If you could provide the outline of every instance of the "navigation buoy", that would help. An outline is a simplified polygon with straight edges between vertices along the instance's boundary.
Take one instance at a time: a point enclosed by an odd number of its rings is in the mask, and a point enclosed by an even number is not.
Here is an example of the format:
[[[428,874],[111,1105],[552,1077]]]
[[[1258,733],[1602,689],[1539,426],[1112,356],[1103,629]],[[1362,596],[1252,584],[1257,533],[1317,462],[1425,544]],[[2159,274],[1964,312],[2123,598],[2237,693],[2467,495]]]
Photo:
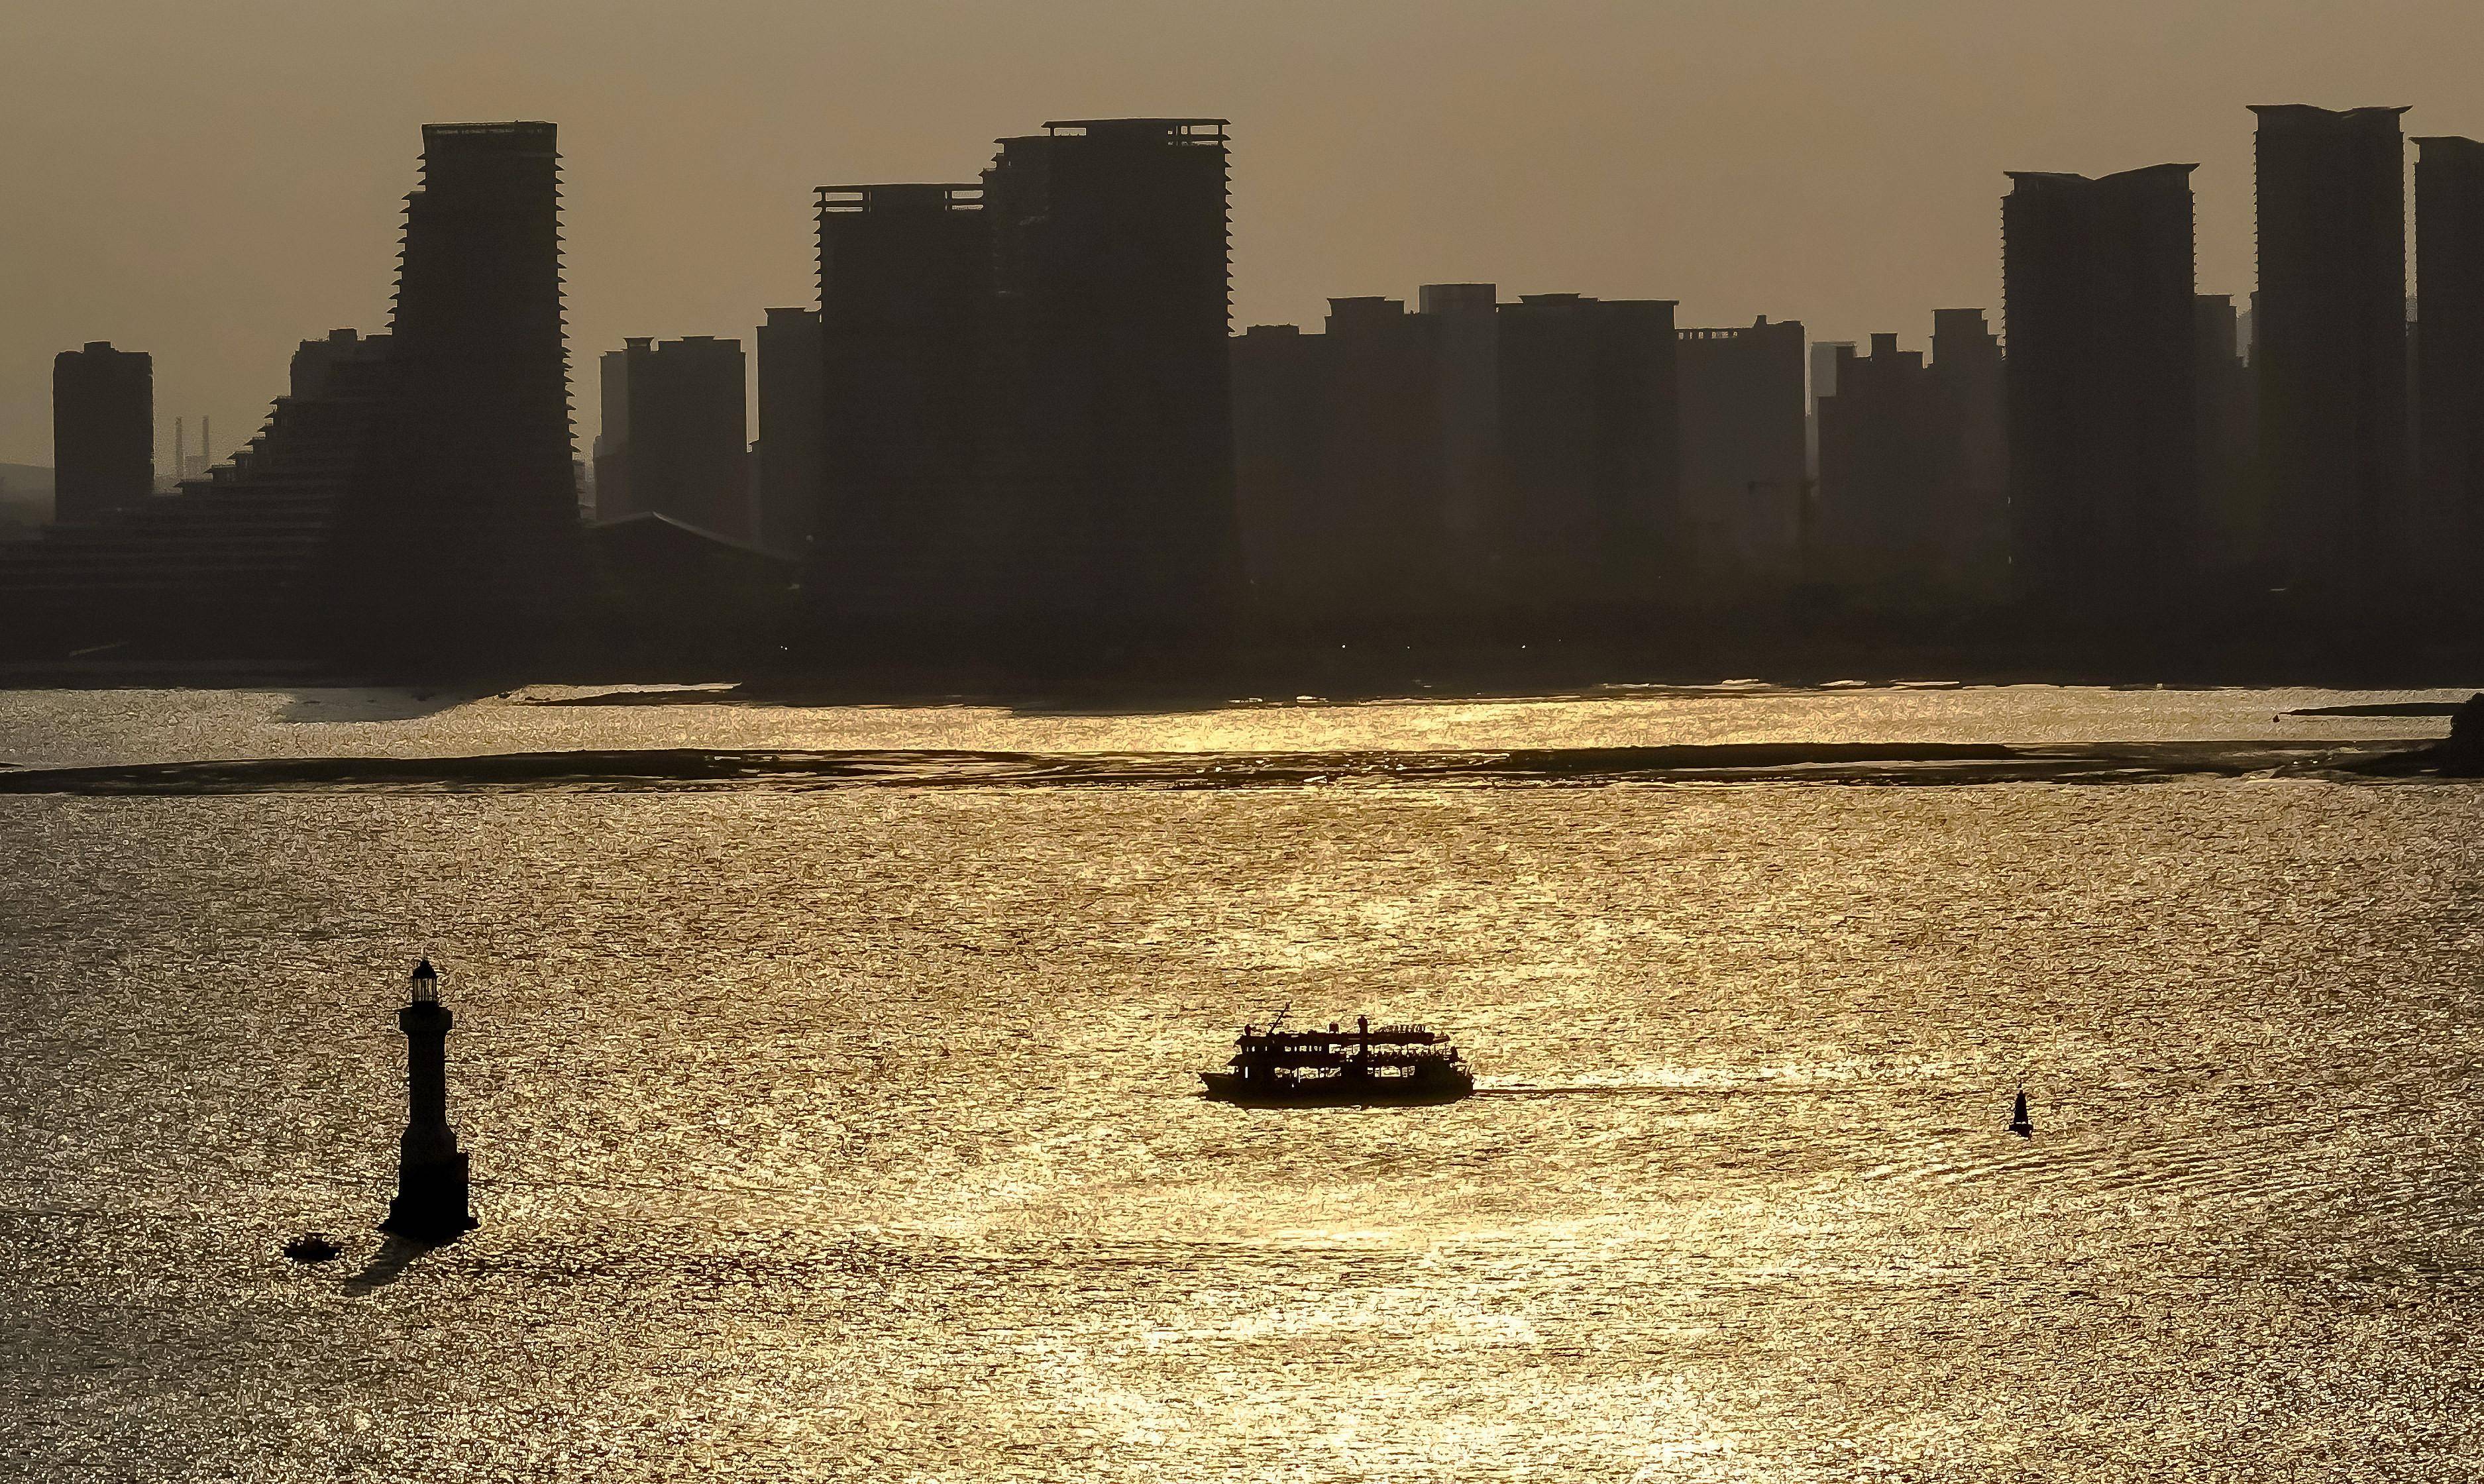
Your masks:
[[[2016,1094],[2012,1118],[2009,1127],[2011,1131],[2024,1137],[2032,1137],[2033,1129],[2026,1093],[2021,1090]]]

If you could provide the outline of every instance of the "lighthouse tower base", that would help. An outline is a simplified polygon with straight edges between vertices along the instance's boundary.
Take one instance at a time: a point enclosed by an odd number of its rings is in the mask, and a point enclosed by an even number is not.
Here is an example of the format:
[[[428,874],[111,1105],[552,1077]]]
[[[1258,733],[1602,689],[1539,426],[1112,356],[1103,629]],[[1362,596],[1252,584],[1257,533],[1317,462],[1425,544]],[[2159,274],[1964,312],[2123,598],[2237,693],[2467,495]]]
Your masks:
[[[422,1243],[442,1243],[453,1240],[478,1225],[469,1206],[469,1157],[462,1150],[437,1159],[400,1165],[399,1190],[380,1229]]]

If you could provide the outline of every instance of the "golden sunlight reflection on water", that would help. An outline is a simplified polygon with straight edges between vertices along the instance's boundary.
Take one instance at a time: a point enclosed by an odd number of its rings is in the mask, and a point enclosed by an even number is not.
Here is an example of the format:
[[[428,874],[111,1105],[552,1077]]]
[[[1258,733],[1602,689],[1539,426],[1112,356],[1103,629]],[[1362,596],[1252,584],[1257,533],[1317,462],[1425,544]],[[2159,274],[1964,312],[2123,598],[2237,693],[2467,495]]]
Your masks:
[[[28,1477],[601,1479],[2462,1479],[2475,1476],[2479,1320],[2477,881],[2484,788],[2254,780],[2113,787],[1073,790],[1,799],[0,1283],[8,1341],[0,1449]],[[1433,1019],[1476,1052],[1490,1094],[1440,1109],[1236,1111],[1193,1093],[1235,1025],[1290,999],[1303,1016]],[[402,1105],[393,995],[418,952],[447,971],[453,1116],[475,1162],[482,1228],[442,1252],[387,1253],[375,1234]],[[277,1249],[310,1228],[340,1237],[340,1262],[302,1268]],[[2023,1142],[2001,1127],[2023,1078],[2038,1132]]]

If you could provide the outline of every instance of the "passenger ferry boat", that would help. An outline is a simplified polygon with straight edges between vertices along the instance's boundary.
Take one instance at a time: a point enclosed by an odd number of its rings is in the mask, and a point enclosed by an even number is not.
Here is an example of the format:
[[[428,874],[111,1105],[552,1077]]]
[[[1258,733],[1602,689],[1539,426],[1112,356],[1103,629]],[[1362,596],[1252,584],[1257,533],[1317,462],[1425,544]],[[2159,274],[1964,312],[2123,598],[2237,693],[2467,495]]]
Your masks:
[[[1226,1070],[1201,1072],[1206,1098],[1256,1105],[1358,1105],[1439,1103],[1460,1099],[1474,1092],[1474,1080],[1448,1037],[1420,1024],[1372,1027],[1364,1016],[1348,1032],[1332,1022],[1326,1030],[1282,1031],[1282,1012],[1266,1029],[1245,1024]]]

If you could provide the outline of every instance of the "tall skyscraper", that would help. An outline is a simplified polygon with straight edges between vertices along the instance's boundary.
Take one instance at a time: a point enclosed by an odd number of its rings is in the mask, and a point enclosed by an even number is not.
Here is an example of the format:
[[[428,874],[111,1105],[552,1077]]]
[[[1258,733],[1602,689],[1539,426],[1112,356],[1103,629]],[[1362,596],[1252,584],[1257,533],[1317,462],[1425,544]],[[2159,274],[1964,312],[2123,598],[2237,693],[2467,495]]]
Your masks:
[[[1241,529],[1248,604],[1256,616],[1279,633],[1309,628],[1327,615],[1337,578],[1337,557],[1320,539],[1329,513],[1323,460],[1331,421],[1326,415],[1326,348],[1323,337],[1288,325],[1253,325],[1231,341],[1238,522]]]
[[[1487,359],[1497,340],[1472,332],[1493,320],[1491,285],[1429,285],[1422,300],[1433,308],[1410,315],[1403,301],[1374,297],[1332,299],[1324,333],[1305,336],[1291,326],[1256,326],[1233,341],[1236,461],[1246,564],[1257,617],[1274,633],[1399,632],[1411,623],[1430,627],[1471,588],[1463,567],[1476,521],[1488,500],[1497,367]],[[1460,527],[1460,501],[1471,502],[1472,516]]]
[[[1803,325],[1794,321],[1771,322],[1762,315],[1751,326],[1680,329],[1676,347],[1680,411],[1682,528],[1689,549],[1689,566],[1702,592],[1716,598],[1746,597],[1794,582],[1806,481],[1805,342]]]
[[[756,504],[758,544],[779,553],[807,553],[822,494],[824,400],[821,314],[815,310],[771,307],[756,335],[758,370]]]
[[[666,342],[636,337],[604,357],[605,405],[622,413],[618,436],[608,427],[599,439],[599,516],[607,520],[622,514],[655,513],[713,534],[744,540],[752,538],[745,359],[740,340],[696,335]]]
[[[411,661],[473,653],[511,654],[569,619],[579,599],[580,556],[560,263],[558,159],[554,125],[545,122],[425,124],[421,185],[409,196],[390,354],[395,385],[339,521],[331,597],[335,634],[349,644]]]
[[[2200,557],[2203,568],[2212,575],[2228,576],[2247,569],[2262,544],[2262,512],[2257,484],[2255,401],[2253,373],[2245,356],[2247,314],[2237,310],[2230,295],[2199,295],[2195,297],[2200,511]]]
[[[1322,450],[1327,528],[1313,538],[1349,567],[1337,595],[1351,610],[1375,619],[1402,619],[1439,607],[1447,551],[1444,497],[1447,469],[1432,322],[1392,298],[1332,298],[1323,341],[1327,353],[1321,408],[1328,433]]]
[[[1679,418],[1673,301],[1606,301],[1563,293],[1528,295],[1498,310],[1499,442],[1505,472],[1493,527],[1493,547],[1502,558],[1499,590],[1512,608],[1559,619],[1642,608],[1665,595],[1665,579],[1679,574]]]
[[[117,350],[105,340],[56,356],[53,376],[55,521],[75,526],[96,522],[149,496],[153,483],[152,364],[148,353]]]
[[[2420,500],[2416,530],[2430,587],[2439,596],[2478,591],[2478,566],[2484,566],[2484,143],[2458,137],[2434,136],[2416,139],[2417,419]]]
[[[600,425],[592,449],[596,519],[609,522],[637,512],[631,495],[627,450],[630,440],[630,373],[634,359],[650,351],[653,337],[626,337],[622,348],[604,352],[600,358],[599,402]]]
[[[2192,164],[2166,164],[2095,178],[2067,174],[2013,172],[2003,213],[2013,586],[2021,598],[2103,620],[2135,619],[2187,599],[2197,572],[2198,485]]]
[[[1930,372],[1933,503],[1946,529],[1942,544],[1947,580],[1963,596],[1998,597],[2006,585],[2009,566],[2009,496],[2006,364],[2001,343],[1981,309],[1934,310]]]
[[[0,618],[69,645],[132,639],[156,652],[256,661],[320,653],[395,668],[519,658],[569,617],[581,592],[560,296],[557,161],[551,123],[426,125],[421,187],[409,196],[392,334],[364,337],[343,330],[297,350],[289,389],[249,445],[169,498],[141,501],[131,518],[0,554]]]
[[[2302,105],[2255,106],[2259,286],[2254,319],[2262,462],[2269,484],[2269,576],[2302,601],[2364,613],[2396,606],[2409,549],[2405,309],[2405,201],[2399,107],[2334,111]]]
[[[1850,353],[1858,350],[1853,341],[1821,341],[1811,343],[1808,355],[1807,459],[1809,472],[1816,479],[1819,472],[1819,405],[1822,399],[1836,392],[1835,376],[1841,351]]]
[[[1010,507],[1007,590],[1027,624],[1112,651],[1191,643],[1223,630],[1238,586],[1238,532],[1232,482],[1228,138],[1224,120],[1124,119],[1047,121],[1044,134],[1006,139],[984,179],[995,279],[993,359],[1000,423],[991,473]]]
[[[1436,389],[1444,445],[1441,498],[1455,587],[1472,595],[1480,593],[1476,564],[1499,472],[1498,421],[1498,318],[1496,283],[1434,283],[1418,287],[1418,311],[1426,324],[1436,364]]]
[[[1922,352],[1900,351],[1896,334],[1874,334],[1869,356],[1857,356],[1850,344],[1835,345],[1830,392],[1818,400],[1820,528],[1813,577],[1872,596],[1875,603],[1901,606],[1919,605],[1935,591],[1944,569],[1947,530],[1935,502],[1937,459],[1932,385]]]
[[[966,636],[1004,607],[992,570],[1004,520],[987,492],[995,428],[988,332],[993,317],[991,242],[981,186],[920,183],[823,187],[819,193],[822,477],[808,584],[814,610],[835,641],[873,648]]]

